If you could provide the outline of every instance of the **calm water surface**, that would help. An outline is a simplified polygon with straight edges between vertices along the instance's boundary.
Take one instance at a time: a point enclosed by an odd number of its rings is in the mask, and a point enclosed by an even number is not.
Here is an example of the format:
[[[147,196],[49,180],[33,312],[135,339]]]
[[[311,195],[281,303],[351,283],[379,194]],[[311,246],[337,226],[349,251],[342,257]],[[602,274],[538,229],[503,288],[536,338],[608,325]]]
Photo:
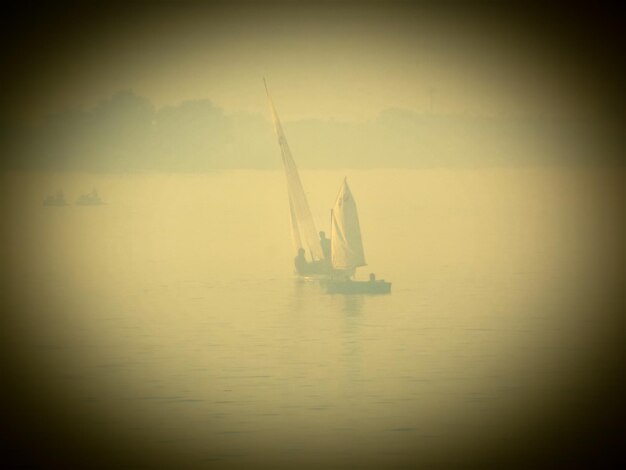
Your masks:
[[[314,282],[298,281],[293,275],[285,181],[281,172],[232,171],[184,175],[13,174],[2,177],[9,221],[1,252],[12,272],[3,274],[11,301],[20,314],[12,336],[38,378],[43,396],[64,396],[89,430],[106,429],[111,443],[134,443],[193,466],[268,464],[386,464],[416,461],[454,462],[465,450],[488,445],[540,424],[546,412],[575,399],[585,386],[589,360],[602,344],[606,323],[596,320],[612,281],[607,274],[616,261],[615,196],[602,173],[555,169],[307,171],[301,175],[319,229],[328,230],[329,208],[346,173],[359,207],[367,264],[359,274],[363,279],[371,272],[394,283],[390,296],[329,296]],[[97,207],[43,207],[44,195],[61,187],[70,202],[95,186],[108,205]]]

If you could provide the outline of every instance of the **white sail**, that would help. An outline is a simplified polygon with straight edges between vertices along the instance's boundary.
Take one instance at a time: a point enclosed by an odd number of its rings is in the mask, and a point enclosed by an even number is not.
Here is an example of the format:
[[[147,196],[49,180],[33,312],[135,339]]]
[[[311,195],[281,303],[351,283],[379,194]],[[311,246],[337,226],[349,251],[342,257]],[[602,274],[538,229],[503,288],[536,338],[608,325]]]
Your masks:
[[[316,261],[323,259],[323,253],[318,234],[299,175],[298,171],[292,156],[275,108],[267,90],[266,84],[266,90],[271,111],[274,127],[278,140],[281,151],[283,164],[286,176],[290,208],[293,241],[296,249],[302,248],[302,238],[304,239],[309,250],[312,260]]]
[[[347,184],[347,180],[344,180],[331,213],[331,253],[332,267],[335,269],[347,270],[366,265],[357,210],[355,201]]]

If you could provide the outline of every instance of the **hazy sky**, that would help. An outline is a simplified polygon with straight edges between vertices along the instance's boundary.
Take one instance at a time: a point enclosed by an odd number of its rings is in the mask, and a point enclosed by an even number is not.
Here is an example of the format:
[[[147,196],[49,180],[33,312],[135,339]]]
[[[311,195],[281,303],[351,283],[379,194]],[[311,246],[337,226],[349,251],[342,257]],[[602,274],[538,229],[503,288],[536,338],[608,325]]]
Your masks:
[[[9,56],[15,71],[3,93],[3,101],[11,103],[12,113],[30,119],[68,107],[89,108],[120,90],[131,90],[151,100],[158,107],[177,104],[184,100],[208,98],[228,111],[268,112],[261,78],[265,76],[283,119],[314,118],[344,120],[369,120],[386,107],[401,107],[428,112],[433,105],[435,112],[489,115],[527,113],[579,115],[602,106],[602,98],[594,87],[599,70],[591,70],[584,61],[593,51],[593,42],[581,44],[577,51],[574,43],[584,32],[571,29],[573,23],[566,13],[560,15],[562,23],[549,23],[558,16],[513,8],[488,12],[456,7],[439,8],[402,4],[372,3],[270,4],[243,3],[233,7],[219,4],[136,2],[123,6],[61,8],[19,13],[20,22],[13,37]]]

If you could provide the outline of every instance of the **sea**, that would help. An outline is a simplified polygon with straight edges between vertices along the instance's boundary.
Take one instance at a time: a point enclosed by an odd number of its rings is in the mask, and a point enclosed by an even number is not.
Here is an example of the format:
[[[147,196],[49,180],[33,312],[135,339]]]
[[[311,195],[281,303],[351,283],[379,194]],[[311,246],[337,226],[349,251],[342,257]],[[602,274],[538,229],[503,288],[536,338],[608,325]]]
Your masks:
[[[280,171],[227,170],[201,173],[134,173],[20,172],[0,174],[3,223],[1,246],[3,302],[10,313],[4,335],[10,348],[11,376],[23,392],[19,418],[34,454],[61,461],[76,454],[92,462],[184,468],[385,468],[417,465],[455,466],[496,455],[514,457],[527,454],[537,443],[564,444],[569,424],[589,425],[578,413],[603,399],[597,376],[610,352],[609,339],[616,326],[613,307],[623,279],[616,275],[623,259],[623,173],[608,169],[527,167],[521,168],[446,168],[363,170],[307,170],[300,173],[318,230],[329,232],[330,209],[345,176],[357,203],[367,266],[358,269],[356,278],[367,279],[370,273],[393,284],[389,295],[328,295],[317,281],[295,277],[285,175]],[[76,198],[96,188],[105,205],[76,206]],[[62,189],[69,205],[60,207],[43,206],[44,197]],[[28,463],[33,455],[18,455]]]

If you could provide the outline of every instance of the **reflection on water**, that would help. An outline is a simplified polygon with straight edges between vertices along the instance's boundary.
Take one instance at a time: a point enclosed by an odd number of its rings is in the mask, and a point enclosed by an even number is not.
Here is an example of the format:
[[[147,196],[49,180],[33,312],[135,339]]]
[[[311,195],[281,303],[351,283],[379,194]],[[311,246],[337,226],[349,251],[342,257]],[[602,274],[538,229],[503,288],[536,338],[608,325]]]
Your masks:
[[[577,403],[588,370],[583,367],[600,347],[607,321],[598,321],[598,304],[609,295],[606,272],[618,261],[609,254],[621,235],[611,228],[615,218],[608,188],[587,176],[556,172],[517,170],[458,172],[433,170],[417,172],[352,172],[352,191],[358,195],[367,261],[380,276],[394,282],[394,292],[388,296],[326,295],[318,283],[294,279],[284,184],[280,173],[230,172],[209,175],[159,176],[22,175],[24,182],[8,184],[21,217],[13,217],[1,246],[12,273],[3,277],[17,314],[11,336],[39,388],[72,411],[71,426],[92,430],[118,452],[126,446],[201,467],[207,463],[287,465],[295,461],[313,466],[332,464],[450,463],[476,448],[511,442],[524,430],[541,428],[546,411]],[[51,211],[42,206],[38,188],[63,187],[69,191],[89,185],[100,187],[110,203],[95,210],[70,206]],[[330,172],[304,173],[314,214],[324,221],[340,174]],[[376,195],[365,189],[369,187],[382,188]]]
[[[360,313],[363,307],[364,295],[360,295],[356,294],[357,295],[348,295],[340,296],[344,304],[343,311],[351,316],[356,315]]]

